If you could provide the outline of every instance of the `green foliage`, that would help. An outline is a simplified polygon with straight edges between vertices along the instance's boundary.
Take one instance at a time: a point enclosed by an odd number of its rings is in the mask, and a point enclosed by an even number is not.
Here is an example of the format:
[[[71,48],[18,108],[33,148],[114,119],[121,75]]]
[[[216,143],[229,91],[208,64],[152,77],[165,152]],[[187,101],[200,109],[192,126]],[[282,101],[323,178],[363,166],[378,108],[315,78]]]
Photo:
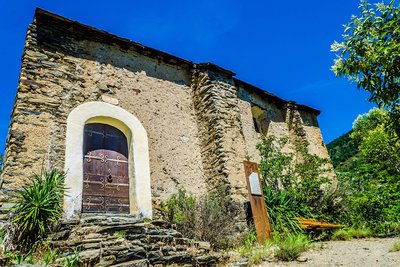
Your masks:
[[[351,239],[350,235],[349,235],[348,231],[347,231],[343,229],[339,229],[335,231],[334,231],[331,238],[333,240],[339,240],[346,241]]]
[[[398,242],[394,244],[389,250],[389,252],[396,252],[400,251],[400,242]]]
[[[267,186],[265,182],[263,182],[264,195],[264,199],[267,206],[270,223],[274,232],[286,234],[293,233],[298,233],[303,232],[296,220],[292,219],[295,217],[307,216],[311,216],[307,207],[302,203],[298,203],[297,199],[293,195],[293,190],[290,189],[286,190],[273,190],[271,186]]]
[[[263,261],[265,257],[269,255],[270,253],[269,249],[271,245],[271,243],[266,242],[268,243],[261,245],[259,245],[257,239],[257,235],[254,229],[251,229],[246,235],[243,239],[241,243],[241,247],[240,245],[237,250],[238,250],[241,257],[245,257],[248,258],[248,262],[247,266],[253,266],[259,264]]]
[[[376,103],[379,107],[383,107],[391,111],[392,117],[398,124],[400,117],[400,48],[399,44],[400,32],[400,9],[397,1],[391,0],[388,4],[378,3],[374,5],[370,5],[366,0],[362,0],[360,6],[360,16],[353,16],[349,24],[345,25],[342,43],[334,42],[331,48],[337,55],[332,69],[337,76],[343,76],[357,83],[358,88],[362,88],[370,93],[370,100]],[[396,128],[399,132],[400,130],[397,123]]]
[[[340,229],[333,232],[332,239],[335,240],[343,240],[360,239],[370,237],[372,236],[372,232],[370,229],[364,228],[366,229],[356,228],[358,229],[353,228],[350,228],[346,229]]]
[[[121,238],[126,236],[126,231],[122,230],[114,232],[113,236]]]
[[[61,259],[61,262],[64,266],[69,267],[73,267],[78,265],[79,263],[79,254],[77,250],[75,250],[73,255],[68,256]]]
[[[231,203],[226,186],[220,186],[205,195],[197,199],[192,195],[181,189],[167,201],[160,204],[160,209],[163,219],[171,223],[176,225],[177,229],[183,233],[187,237],[210,242],[214,247],[221,248],[231,246],[230,235],[235,223],[233,219],[236,215]]]
[[[48,265],[54,263],[57,259],[60,254],[60,251],[57,249],[53,249],[49,248],[44,252],[43,259],[44,264]]]
[[[357,228],[368,227],[376,234],[383,234],[395,231],[399,231],[396,226],[400,224],[400,204],[398,200],[400,197],[400,142],[395,136],[394,130],[389,129],[385,127],[390,116],[386,111],[379,109],[372,109],[369,113],[359,116],[353,124],[353,130],[351,137],[354,143],[357,147],[358,153],[349,159],[346,160],[346,164],[339,164],[336,170],[344,196],[344,202],[347,208],[348,218],[347,224],[352,225]]]
[[[253,229],[251,229],[245,236],[242,241],[241,244],[241,246],[239,246],[238,250],[241,256],[242,257],[243,257],[250,254],[254,246],[256,246],[258,241],[257,240],[257,235],[255,230]]]
[[[346,163],[352,157],[358,153],[358,148],[357,146],[352,139],[350,135],[351,135],[352,131],[350,131],[345,134],[337,138],[331,142],[326,146],[331,160],[332,164],[335,168]]]
[[[275,257],[283,261],[291,261],[295,260],[305,251],[310,247],[311,242],[309,238],[306,236],[301,234],[299,235],[288,235],[287,237],[279,239],[275,242],[278,247],[278,248],[275,252]]]
[[[328,160],[309,153],[306,143],[297,143],[295,153],[289,152],[284,152],[288,139],[286,138],[267,137],[263,136],[257,146],[262,159],[259,165],[260,172],[265,179],[264,188],[264,195],[270,219],[274,232],[281,233],[298,233],[302,231],[293,217],[310,217],[315,216],[327,219],[332,219],[333,215],[337,211],[335,202],[337,198],[335,191],[324,190],[331,184],[328,175],[332,170],[327,167],[329,162]]]
[[[177,224],[178,230],[185,234],[189,238],[194,238],[195,234],[195,229],[193,228],[195,224],[196,216],[196,200],[194,196],[190,194],[187,194],[185,190],[179,189],[177,193],[172,195],[167,201],[166,203],[162,202],[160,204],[160,210],[164,219],[173,224]]]
[[[17,193],[17,203],[13,210],[14,213],[11,221],[16,224],[16,232],[14,233],[14,242],[19,245],[23,246],[27,246],[44,237],[47,231],[50,231],[53,226],[57,223],[61,216],[63,210],[62,203],[65,192],[64,184],[65,174],[52,169],[51,171],[44,171],[39,175],[35,175],[31,180],[31,184],[27,186],[22,190]]]

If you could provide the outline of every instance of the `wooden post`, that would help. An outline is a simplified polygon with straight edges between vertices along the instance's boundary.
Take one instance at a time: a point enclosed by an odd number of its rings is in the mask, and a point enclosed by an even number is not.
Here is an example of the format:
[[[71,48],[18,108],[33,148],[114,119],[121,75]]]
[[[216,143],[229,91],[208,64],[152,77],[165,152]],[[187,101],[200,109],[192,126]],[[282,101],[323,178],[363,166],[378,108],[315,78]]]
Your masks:
[[[246,161],[244,161],[244,166],[247,185],[252,213],[257,235],[258,243],[263,244],[267,239],[272,241],[272,233],[270,224],[265,203],[264,198],[261,181],[260,182],[258,167],[257,163]]]

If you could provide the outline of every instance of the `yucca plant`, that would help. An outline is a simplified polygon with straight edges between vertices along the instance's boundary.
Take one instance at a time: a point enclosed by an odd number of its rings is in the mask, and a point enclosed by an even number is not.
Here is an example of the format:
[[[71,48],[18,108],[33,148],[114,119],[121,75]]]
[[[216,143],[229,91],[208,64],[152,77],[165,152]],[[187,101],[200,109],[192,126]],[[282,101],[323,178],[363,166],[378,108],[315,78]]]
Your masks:
[[[271,225],[275,234],[303,233],[303,231],[296,220],[293,219],[296,217],[301,217],[308,213],[307,208],[297,202],[294,195],[291,191],[287,190],[280,190],[278,189],[274,190],[263,181],[264,199],[266,204]]]
[[[16,226],[14,236],[14,241],[21,245],[27,245],[43,238],[48,231],[57,223],[63,210],[62,204],[65,193],[64,181],[65,179],[65,174],[54,169],[49,171],[44,171],[39,175],[35,175],[31,180],[31,184],[17,192],[17,204],[13,209],[13,213],[12,221]]]

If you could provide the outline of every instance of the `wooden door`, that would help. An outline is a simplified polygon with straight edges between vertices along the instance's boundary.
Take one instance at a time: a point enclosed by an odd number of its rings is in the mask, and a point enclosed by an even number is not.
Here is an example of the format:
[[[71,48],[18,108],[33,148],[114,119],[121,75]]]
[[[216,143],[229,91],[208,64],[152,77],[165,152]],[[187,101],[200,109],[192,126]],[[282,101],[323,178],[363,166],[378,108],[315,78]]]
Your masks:
[[[83,150],[84,154],[83,163],[83,182],[82,205],[82,212],[93,213],[129,213],[129,176],[128,149],[127,140],[125,136],[121,131],[114,127],[109,125],[96,123],[85,124]]]

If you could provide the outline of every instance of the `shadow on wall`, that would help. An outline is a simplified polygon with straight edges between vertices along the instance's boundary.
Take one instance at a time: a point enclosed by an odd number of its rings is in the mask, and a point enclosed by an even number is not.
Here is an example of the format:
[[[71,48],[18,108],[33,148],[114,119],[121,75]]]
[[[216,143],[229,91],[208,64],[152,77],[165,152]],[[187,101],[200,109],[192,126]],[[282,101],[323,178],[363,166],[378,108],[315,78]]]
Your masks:
[[[109,64],[117,68],[126,69],[132,72],[140,72],[145,71],[147,76],[169,81],[181,85],[189,85],[191,77],[191,69],[193,63],[168,54],[142,45],[134,42],[82,24],[77,23],[41,10],[37,10],[35,16],[38,46],[43,49],[53,53],[57,52],[61,52],[73,57],[98,62],[105,65]],[[160,64],[166,62],[170,64]],[[147,64],[143,64],[144,60]]]

